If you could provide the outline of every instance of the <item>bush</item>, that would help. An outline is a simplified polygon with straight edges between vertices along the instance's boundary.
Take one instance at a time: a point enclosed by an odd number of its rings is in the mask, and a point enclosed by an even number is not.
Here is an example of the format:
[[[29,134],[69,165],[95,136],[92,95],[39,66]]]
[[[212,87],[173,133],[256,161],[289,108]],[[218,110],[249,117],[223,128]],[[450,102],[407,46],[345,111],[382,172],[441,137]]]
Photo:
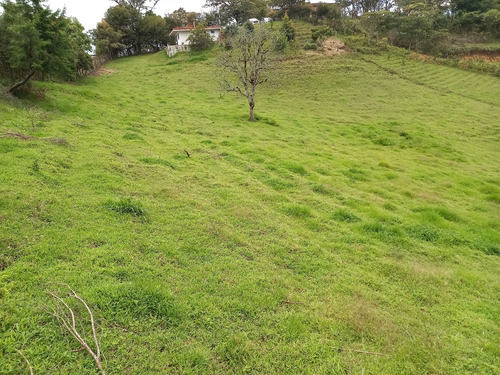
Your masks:
[[[214,42],[211,36],[205,31],[205,27],[202,23],[193,30],[187,40],[189,41],[192,50],[197,51],[205,50],[210,48],[213,46]]]
[[[316,50],[318,47],[317,43],[310,41],[309,41],[305,43],[303,48],[306,50]]]
[[[381,46],[370,39],[364,36],[347,36],[344,40],[346,46],[356,52],[367,54],[378,54],[382,52],[385,46]]]
[[[285,51],[288,44],[288,40],[286,36],[282,33],[281,33],[276,37],[275,44],[275,51],[281,53],[282,53]]]
[[[323,40],[334,35],[334,31],[331,27],[327,26],[319,26],[317,27],[313,27],[311,30],[311,35],[312,39],[314,42]]]

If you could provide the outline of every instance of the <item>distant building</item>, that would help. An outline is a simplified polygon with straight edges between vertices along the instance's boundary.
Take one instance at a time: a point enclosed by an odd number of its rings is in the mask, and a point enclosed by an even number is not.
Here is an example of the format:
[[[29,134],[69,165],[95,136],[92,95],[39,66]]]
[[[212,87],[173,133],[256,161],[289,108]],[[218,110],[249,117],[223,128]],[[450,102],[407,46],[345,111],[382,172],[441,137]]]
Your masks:
[[[168,36],[174,36],[176,41],[176,45],[189,45],[188,39],[195,27],[194,25],[186,25],[186,26],[174,28]],[[203,29],[211,36],[214,41],[220,41],[221,31],[221,26],[207,26]]]

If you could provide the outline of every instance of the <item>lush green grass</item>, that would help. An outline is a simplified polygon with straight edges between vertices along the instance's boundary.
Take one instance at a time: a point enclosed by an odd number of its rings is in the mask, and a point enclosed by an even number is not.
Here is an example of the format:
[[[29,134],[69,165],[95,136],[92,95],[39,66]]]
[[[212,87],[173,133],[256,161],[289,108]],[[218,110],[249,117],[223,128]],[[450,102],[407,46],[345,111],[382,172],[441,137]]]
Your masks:
[[[80,348],[46,311],[54,305],[45,291],[49,282],[69,283],[91,306],[97,317],[109,374],[195,373],[378,374],[497,374],[500,370],[500,277],[500,185],[499,124],[500,86],[498,78],[386,56],[309,57],[284,61],[281,84],[257,92],[257,123],[247,122],[248,108],[243,98],[218,92],[210,55],[179,55],[170,60],[161,54],[117,60],[107,66],[116,73],[87,79],[75,85],[45,83],[46,97],[42,102],[0,101],[0,134],[9,130],[42,138],[65,138],[66,143],[0,137],[0,260],[3,270],[0,275],[0,373],[9,374],[27,373],[27,366],[15,349],[22,349],[37,373],[83,374],[97,372],[90,355],[71,351]],[[384,353],[388,356],[368,355],[354,350]]]

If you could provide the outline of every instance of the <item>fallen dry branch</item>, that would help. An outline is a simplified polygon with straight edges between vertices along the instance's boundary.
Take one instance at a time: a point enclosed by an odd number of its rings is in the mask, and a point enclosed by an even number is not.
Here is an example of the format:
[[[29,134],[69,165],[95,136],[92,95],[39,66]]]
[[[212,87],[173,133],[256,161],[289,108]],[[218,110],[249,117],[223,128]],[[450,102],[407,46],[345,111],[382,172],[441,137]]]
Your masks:
[[[33,369],[29,361],[25,355],[19,350],[16,349],[16,350],[22,357],[28,366],[29,367],[30,375],[34,375]]]
[[[1,133],[0,136],[5,138],[6,137],[18,138],[26,140],[31,139],[41,139],[36,137],[35,137],[19,133],[9,132],[5,132],[7,133]]]
[[[47,293],[54,299],[56,306],[51,313],[60,323],[80,344],[81,348],[75,351],[87,351],[93,358],[102,375],[106,375],[101,360],[101,352],[95,326],[95,322],[93,314],[87,303],[67,284],[55,284],[67,287],[69,292],[66,297],[74,298],[81,303],[89,315],[93,341],[96,349],[94,351],[78,331],[76,326],[77,322],[77,317],[73,309],[69,305],[57,292],[46,290]]]
[[[364,351],[360,350],[344,348],[332,348],[334,349],[340,351],[338,352],[345,351],[350,351],[363,354],[381,356],[388,356],[387,354],[381,353]]]
[[[52,137],[46,138],[42,138],[14,132],[5,132],[7,133],[2,133],[1,132],[0,137],[5,138],[16,138],[24,140],[40,140],[49,142],[55,144],[67,146],[69,145],[68,141],[64,138]]]

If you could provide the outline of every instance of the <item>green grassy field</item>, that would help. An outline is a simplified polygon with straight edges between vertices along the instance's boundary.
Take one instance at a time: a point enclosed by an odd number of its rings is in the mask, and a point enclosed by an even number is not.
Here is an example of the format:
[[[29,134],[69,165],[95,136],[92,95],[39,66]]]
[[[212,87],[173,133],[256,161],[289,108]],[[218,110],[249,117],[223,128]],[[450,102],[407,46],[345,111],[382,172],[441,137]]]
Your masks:
[[[38,374],[97,374],[93,360],[69,335],[48,312],[55,304],[45,290],[62,289],[47,282],[67,283],[88,302],[96,317],[108,374],[275,374],[498,374],[500,370],[500,82],[498,78],[389,56],[344,55],[333,57],[312,56],[285,60],[280,84],[257,91],[257,123],[248,122],[248,106],[243,97],[219,93],[211,54],[167,56],[160,54],[116,60],[106,67],[114,73],[88,78],[77,84],[39,83],[46,92],[44,101],[0,100],[0,133],[13,132],[39,137],[35,139],[0,138],[0,374],[28,374],[28,367],[16,350],[21,350]]]

